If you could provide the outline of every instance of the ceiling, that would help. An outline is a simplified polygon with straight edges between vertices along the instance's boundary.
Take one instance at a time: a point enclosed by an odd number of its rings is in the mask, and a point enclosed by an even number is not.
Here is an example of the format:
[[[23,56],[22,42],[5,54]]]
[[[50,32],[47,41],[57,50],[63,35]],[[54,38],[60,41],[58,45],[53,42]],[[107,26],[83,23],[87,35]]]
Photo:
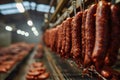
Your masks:
[[[0,12],[0,16],[1,20],[0,18],[0,24],[2,22],[7,25],[13,25],[18,29],[19,29],[29,32],[31,37],[35,36],[31,30],[30,26],[27,25],[27,21],[28,19],[29,18],[25,17],[29,15],[30,19],[33,21],[34,25],[40,34],[42,32],[41,28],[42,28],[44,21],[44,14],[48,12],[44,12],[40,11],[40,9],[42,7],[38,8],[39,10],[35,9],[34,10],[30,9],[27,10],[27,15],[24,13],[19,13],[9,14],[5,15],[1,13],[1,9]],[[30,3],[32,2],[36,3],[36,7],[39,7],[39,4],[44,4],[49,6],[51,0],[22,0]],[[13,0],[0,0],[0,5],[8,4],[15,3],[15,1]],[[12,37],[14,37],[13,40],[15,43],[17,38],[18,37],[19,37],[21,36],[15,33],[17,32],[13,31],[12,33],[13,33]],[[7,10],[9,9],[4,9]],[[16,39],[14,39],[15,37]]]
[[[50,0],[22,0],[24,1],[35,2],[39,4],[41,3],[44,4],[49,4]],[[15,0],[0,0],[0,4],[4,4],[11,3],[15,2]]]

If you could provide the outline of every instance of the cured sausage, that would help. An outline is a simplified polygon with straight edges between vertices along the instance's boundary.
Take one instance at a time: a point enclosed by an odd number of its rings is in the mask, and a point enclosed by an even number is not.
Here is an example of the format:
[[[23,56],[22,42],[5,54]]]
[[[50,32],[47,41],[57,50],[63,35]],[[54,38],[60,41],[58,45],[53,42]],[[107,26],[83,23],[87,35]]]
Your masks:
[[[105,59],[105,65],[110,66],[114,65],[117,59],[118,52],[119,48],[119,44],[120,38],[119,39],[120,31],[120,10],[119,6],[115,5],[111,5],[111,36],[110,41],[111,41],[109,49],[107,53],[107,55]]]
[[[82,53],[81,44],[82,46],[81,39],[81,32],[82,18],[82,12],[78,12],[72,20],[72,28],[71,26],[72,34],[72,48],[71,52],[73,56],[73,59],[75,59],[77,63],[79,63],[77,62],[83,63]]]
[[[106,3],[108,2],[102,1],[101,0],[98,4],[96,12],[96,29],[95,33],[96,31],[95,36],[95,44],[94,49],[92,55],[92,59],[95,65],[97,71],[99,72],[102,67],[103,67],[104,63],[104,59],[105,59],[108,47],[108,42],[109,44],[108,40],[109,42],[109,22],[110,10],[110,6]]]
[[[66,36],[65,49],[66,56],[64,57],[69,58],[71,57],[70,50],[71,52],[71,24],[72,18],[67,18],[66,27]]]
[[[54,34],[54,28],[53,28],[49,30],[50,32],[50,40],[49,38],[50,42],[50,49],[53,50],[52,47],[53,49],[54,41],[54,37],[55,39]]]
[[[95,42],[95,18],[97,17],[95,17],[97,5],[95,4],[93,4],[88,10],[86,20],[85,30],[86,30],[85,34],[86,40],[85,39],[86,43],[86,47],[85,54],[84,63],[84,67],[89,67],[92,63],[92,59],[91,58],[94,46]]]
[[[82,35],[82,56],[84,59],[86,47],[86,36],[85,38],[86,29],[85,31],[86,18],[88,10],[87,8],[83,13],[82,18],[82,25],[81,29]]]
[[[52,32],[51,35],[52,42],[51,49],[54,51],[56,51],[56,44],[55,46],[57,39],[57,28],[54,28],[50,31]]]
[[[120,72],[116,71],[109,67],[104,67],[101,71],[101,75],[107,79],[110,80],[119,80],[120,78]]]
[[[57,53],[60,54],[62,43],[61,45],[62,37],[62,24],[58,26],[58,35],[57,48]]]
[[[62,46],[61,51],[61,55],[60,53],[61,57],[64,57],[65,53],[65,49],[66,37],[66,25],[67,21],[66,20],[64,21],[63,21],[62,25],[63,23],[62,30],[62,38],[61,36],[62,40],[62,45],[61,48]]]

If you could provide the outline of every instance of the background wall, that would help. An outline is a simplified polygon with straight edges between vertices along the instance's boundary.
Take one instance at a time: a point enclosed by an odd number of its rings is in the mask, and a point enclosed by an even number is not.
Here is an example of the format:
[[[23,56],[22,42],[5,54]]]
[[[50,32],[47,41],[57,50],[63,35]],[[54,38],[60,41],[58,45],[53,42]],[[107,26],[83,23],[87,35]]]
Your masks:
[[[7,46],[11,44],[11,32],[6,31],[4,27],[2,26],[0,26],[0,46]]]

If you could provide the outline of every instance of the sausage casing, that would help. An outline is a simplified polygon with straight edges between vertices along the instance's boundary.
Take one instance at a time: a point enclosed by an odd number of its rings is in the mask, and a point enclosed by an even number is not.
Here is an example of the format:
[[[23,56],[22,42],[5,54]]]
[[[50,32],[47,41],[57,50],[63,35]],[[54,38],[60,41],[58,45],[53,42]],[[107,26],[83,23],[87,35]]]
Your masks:
[[[82,12],[78,12],[72,20],[72,28],[71,26],[72,34],[72,48],[71,52],[73,56],[73,58],[77,60],[78,62],[78,60],[82,63],[83,62],[82,55],[81,51],[82,53],[81,48],[81,32],[82,18]]]
[[[64,57],[68,58],[71,57],[71,52],[70,54],[71,48],[71,42],[72,44],[71,39],[71,24],[72,18],[67,18],[66,27],[66,36],[65,49],[66,56]]]
[[[86,47],[86,38],[85,34],[86,32],[85,28],[86,22],[86,18],[88,10],[87,8],[83,13],[82,18],[82,24],[81,31],[82,35],[81,33],[82,37],[82,56],[84,59]]]
[[[95,42],[95,18],[97,17],[95,17],[97,5],[95,4],[93,4],[88,10],[87,16],[86,19],[86,24],[85,28],[86,32],[85,31],[86,41],[85,39],[86,43],[86,47],[85,54],[84,63],[84,67],[87,67],[91,65],[92,63],[92,59],[91,58],[94,46]]]
[[[117,59],[118,52],[119,48],[119,44],[120,38],[119,39],[120,31],[120,7],[117,5],[111,5],[111,35],[110,42],[111,40],[110,46],[108,50],[107,55],[105,59],[105,65],[110,66],[114,65]]]
[[[104,64],[104,59],[105,59],[108,47],[108,42],[109,44],[108,40],[109,42],[109,22],[110,10],[110,6],[106,3],[108,2],[102,1],[101,0],[98,4],[96,12],[96,24],[95,39],[95,44],[94,49],[92,55],[92,59],[95,65],[96,69],[96,70],[100,71],[100,70]]]

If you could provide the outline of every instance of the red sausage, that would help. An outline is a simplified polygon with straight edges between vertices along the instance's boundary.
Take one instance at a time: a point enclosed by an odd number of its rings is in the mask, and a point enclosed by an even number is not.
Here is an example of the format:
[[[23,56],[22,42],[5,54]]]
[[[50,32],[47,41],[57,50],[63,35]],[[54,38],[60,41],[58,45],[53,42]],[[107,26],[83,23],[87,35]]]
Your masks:
[[[120,31],[120,7],[116,5],[111,5],[111,36],[110,41],[111,41],[108,52],[107,51],[107,55],[105,59],[105,65],[110,66],[114,65],[117,59],[118,52],[119,48],[119,44],[120,38],[119,39]]]
[[[62,24],[58,26],[58,36],[57,49],[57,53],[60,54],[62,43],[61,45],[62,37]]]
[[[56,51],[56,46],[55,46],[57,39],[57,28],[52,28],[54,29],[51,29],[52,34],[51,32],[51,40],[52,38],[51,42],[52,41],[51,45],[51,49],[54,51]]]
[[[92,59],[91,58],[94,46],[95,42],[95,18],[97,17],[95,17],[97,5],[95,4],[93,4],[88,10],[86,20],[85,30],[86,30],[85,34],[86,40],[86,47],[85,54],[84,63],[84,67],[89,67],[92,63]]]
[[[71,52],[73,56],[74,59],[78,62],[83,63],[82,55],[82,51],[81,46],[82,45],[81,40],[81,32],[82,18],[82,12],[78,12],[72,20],[72,28],[71,26],[72,34],[72,48]]]
[[[70,50],[71,52],[71,24],[72,18],[67,18],[66,27],[66,36],[65,49],[65,53],[66,53],[65,57],[67,58],[71,57]]]
[[[96,70],[101,71],[99,70],[103,67],[104,63],[104,59],[105,59],[108,47],[108,42],[109,44],[108,40],[109,42],[109,22],[110,10],[110,6],[106,3],[108,2],[102,1],[101,0],[98,4],[96,12],[96,29],[95,33],[96,31],[95,36],[95,44],[94,49],[92,55],[92,59],[95,65],[96,69]]]
[[[82,34],[82,56],[84,59],[86,47],[86,39],[85,35],[86,31],[85,28],[86,22],[86,18],[88,10],[87,8],[83,13],[82,18],[82,26],[81,30]]]
[[[120,72],[116,71],[109,67],[104,67],[101,71],[101,75],[107,79],[110,80],[120,80]]]
[[[63,23],[62,30],[62,37],[61,37],[62,39],[62,43],[61,54],[60,53],[61,57],[64,57],[65,53],[65,49],[66,37],[66,23],[67,21],[65,21],[67,20],[63,21],[62,25]]]

